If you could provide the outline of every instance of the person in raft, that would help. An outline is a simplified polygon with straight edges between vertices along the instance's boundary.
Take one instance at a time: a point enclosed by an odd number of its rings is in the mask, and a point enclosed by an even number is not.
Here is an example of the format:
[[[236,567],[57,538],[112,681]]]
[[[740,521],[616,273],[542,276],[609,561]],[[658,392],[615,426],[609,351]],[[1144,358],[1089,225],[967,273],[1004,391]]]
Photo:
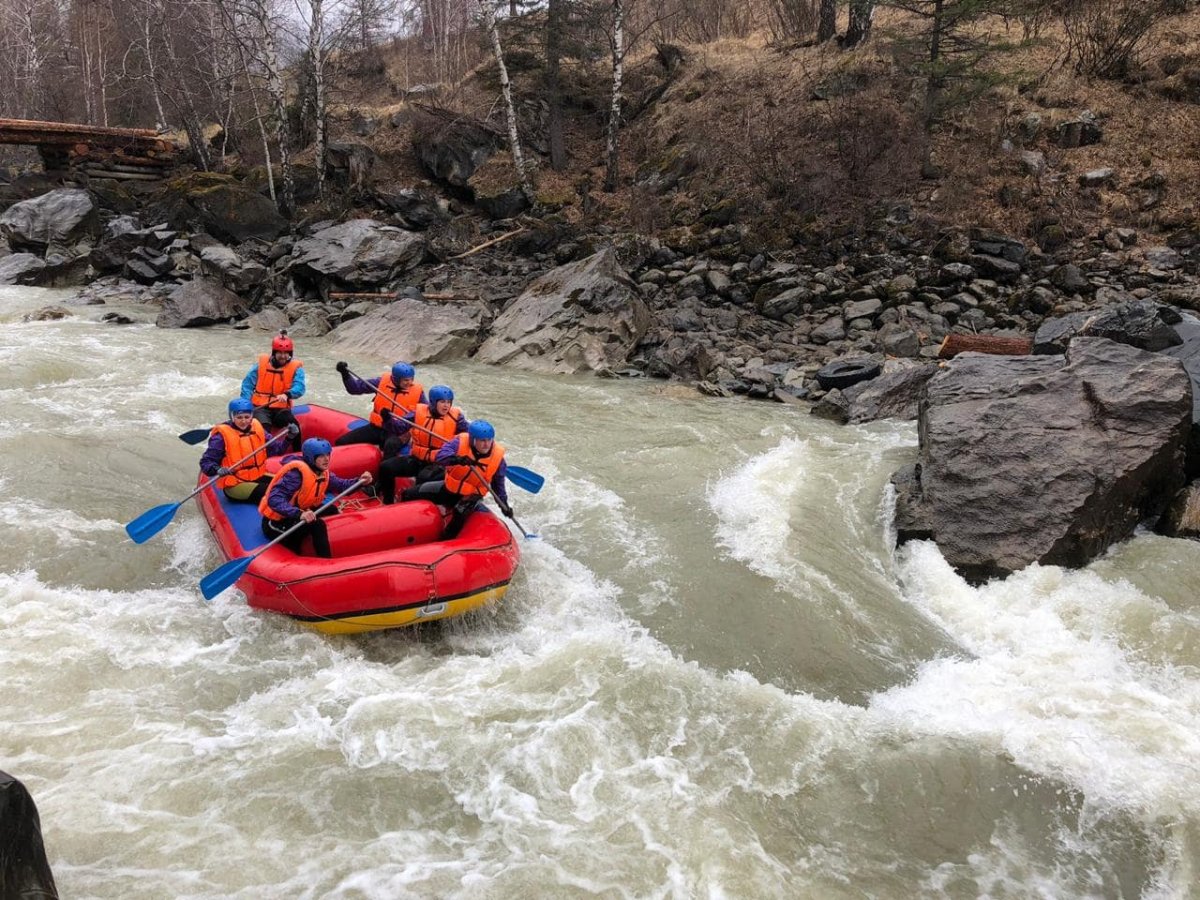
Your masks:
[[[300,430],[294,424],[277,437],[269,440],[261,423],[253,417],[254,408],[251,401],[238,397],[228,404],[229,420],[215,426],[210,434],[207,447],[200,461],[200,469],[206,476],[218,478],[217,485],[232,502],[259,503],[266,492],[271,479],[265,470],[267,458],[285,452],[289,441]]]
[[[304,395],[306,389],[305,370],[301,361],[294,359],[294,344],[284,329],[272,340],[271,354],[262,354],[242,381],[241,396],[251,401],[255,408],[254,416],[267,429],[274,431],[286,426],[297,426],[290,442],[292,451],[299,451],[301,446],[299,425],[291,410],[293,402]]]
[[[491,492],[504,515],[511,519],[514,513],[507,499],[505,451],[503,446],[496,441],[494,427],[486,420],[477,420],[470,423],[466,432],[445,443],[435,456],[435,462],[444,468],[444,478],[415,485],[402,493],[402,500],[427,499],[439,505],[454,508],[455,514],[443,537],[452,538],[458,533],[470,512]]]
[[[415,381],[415,369],[410,363],[396,362],[389,372],[375,378],[363,380],[350,374],[347,363],[338,361],[335,368],[341,376],[346,390],[351,395],[374,394],[374,405],[367,424],[355,428],[335,440],[338,446],[363,443],[373,443],[383,448],[385,458],[399,453],[406,440],[400,439],[389,441],[389,437],[398,437],[394,424],[388,422],[414,410],[418,404],[427,402],[423,386]]]
[[[272,479],[259,506],[263,535],[272,540],[302,521],[306,527],[299,528],[280,543],[299,554],[303,538],[311,535],[315,554],[328,559],[331,555],[327,532],[321,518],[338,513],[335,504],[317,514],[316,510],[325,502],[326,495],[337,495],[349,489],[357,480],[338,477],[329,471],[332,446],[327,440],[311,437],[303,442],[300,458],[287,461]],[[364,487],[372,483],[371,473],[365,472],[361,478]]]
[[[379,469],[379,481],[383,503],[388,504],[395,502],[395,477],[415,477],[418,482],[441,480],[443,470],[435,462],[436,455],[443,445],[468,431],[469,423],[461,409],[453,405],[454,393],[447,385],[434,385],[428,392],[429,404],[417,404],[415,410],[389,423],[401,440],[411,437],[408,455],[393,455],[382,462]]]

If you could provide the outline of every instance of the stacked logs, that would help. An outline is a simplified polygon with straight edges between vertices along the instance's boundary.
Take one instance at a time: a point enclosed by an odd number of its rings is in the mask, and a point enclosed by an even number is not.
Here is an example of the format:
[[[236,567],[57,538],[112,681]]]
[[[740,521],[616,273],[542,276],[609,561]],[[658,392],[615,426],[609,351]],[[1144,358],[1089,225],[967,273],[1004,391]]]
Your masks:
[[[0,119],[0,144],[20,144],[37,146],[47,174],[52,177],[85,180],[89,178],[104,178],[153,181],[165,177],[176,164],[178,149],[173,142],[152,130],[107,128],[85,125],[27,120]]]

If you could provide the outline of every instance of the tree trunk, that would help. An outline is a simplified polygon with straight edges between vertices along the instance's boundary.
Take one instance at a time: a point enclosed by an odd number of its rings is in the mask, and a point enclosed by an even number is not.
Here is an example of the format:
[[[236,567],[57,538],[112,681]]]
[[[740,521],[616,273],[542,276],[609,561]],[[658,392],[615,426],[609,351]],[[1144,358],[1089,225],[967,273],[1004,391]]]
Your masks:
[[[849,11],[849,22],[843,46],[848,49],[854,48],[864,43],[869,39],[874,15],[875,0],[850,0]]]
[[[820,0],[817,39],[818,43],[823,43],[833,38],[836,33],[837,0]]]
[[[625,0],[612,0],[613,14],[611,44],[612,68],[612,81],[606,151],[606,170],[603,189],[610,193],[616,190],[619,177],[619,135],[622,93],[623,64],[625,52],[624,39]]]
[[[1032,353],[1033,343],[1031,338],[1015,338],[981,334],[969,334],[949,333],[939,348],[938,357],[942,359],[948,359],[964,352],[975,352],[996,355],[1023,356]]]
[[[318,198],[324,198],[327,149],[326,151],[326,89],[324,77],[324,33],[323,0],[309,0],[310,12],[309,51],[312,70],[314,98],[315,161]]]
[[[511,85],[506,67],[492,0],[480,0],[480,7],[483,15],[485,27],[489,35],[498,69],[508,128],[510,150],[522,190],[530,204],[535,203],[535,195],[525,164],[520,142],[516,112],[512,97]]]
[[[561,82],[561,69],[563,14],[563,0],[548,0],[546,35],[546,51],[545,91],[549,108],[548,115],[548,141],[551,168],[555,171],[564,171],[567,161],[563,129]]]

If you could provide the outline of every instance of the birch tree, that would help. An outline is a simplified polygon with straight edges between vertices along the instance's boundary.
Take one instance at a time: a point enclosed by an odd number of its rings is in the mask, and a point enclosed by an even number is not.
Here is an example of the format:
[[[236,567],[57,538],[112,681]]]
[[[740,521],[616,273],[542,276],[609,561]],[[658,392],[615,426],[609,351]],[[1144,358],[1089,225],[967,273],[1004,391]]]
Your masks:
[[[326,52],[325,43],[324,0],[308,0],[310,17],[309,21],[308,52],[313,82],[313,94],[315,137],[315,160],[318,197],[324,198],[327,155],[326,140],[326,123],[327,105],[325,75]]]
[[[513,100],[510,80],[504,58],[500,35],[496,20],[493,0],[480,0],[479,4],[485,29],[489,36],[499,75],[508,129],[509,144],[514,166],[521,184],[522,191],[531,205],[535,202],[535,196],[530,176],[526,167],[520,141],[516,111]]]
[[[849,7],[849,22],[845,38],[844,45],[847,49],[854,48],[866,42],[870,36],[875,9],[875,0],[850,0]]]
[[[609,36],[612,67],[612,74],[608,122],[606,140],[606,169],[603,187],[606,192],[616,191],[619,174],[619,136],[622,96],[623,66],[626,51],[625,34],[626,0],[612,0],[612,28]]]

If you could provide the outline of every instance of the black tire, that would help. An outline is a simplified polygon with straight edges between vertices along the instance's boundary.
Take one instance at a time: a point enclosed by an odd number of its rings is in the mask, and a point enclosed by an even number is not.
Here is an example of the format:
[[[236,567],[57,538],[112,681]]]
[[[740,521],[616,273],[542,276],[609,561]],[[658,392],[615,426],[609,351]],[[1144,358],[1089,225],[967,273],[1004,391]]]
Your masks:
[[[816,374],[817,381],[824,390],[844,389],[860,382],[875,378],[881,373],[881,365],[869,359],[850,359],[831,363],[818,370]]]

